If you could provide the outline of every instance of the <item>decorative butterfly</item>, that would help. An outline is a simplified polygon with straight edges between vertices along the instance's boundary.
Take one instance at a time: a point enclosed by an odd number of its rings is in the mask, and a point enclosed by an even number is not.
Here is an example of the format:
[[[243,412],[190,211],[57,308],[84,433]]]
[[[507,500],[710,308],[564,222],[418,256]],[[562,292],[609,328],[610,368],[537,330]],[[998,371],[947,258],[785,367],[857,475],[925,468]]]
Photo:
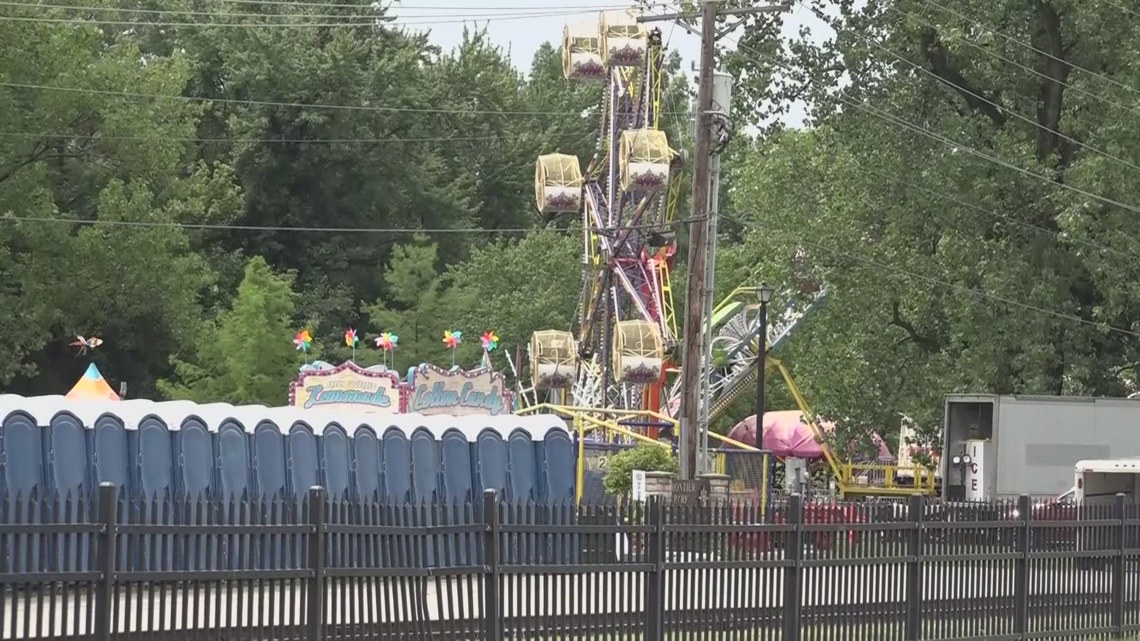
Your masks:
[[[102,345],[104,341],[97,337],[84,338],[81,334],[75,337],[77,340],[71,342],[70,346],[77,348],[77,356],[84,355],[87,351],[95,349]]]

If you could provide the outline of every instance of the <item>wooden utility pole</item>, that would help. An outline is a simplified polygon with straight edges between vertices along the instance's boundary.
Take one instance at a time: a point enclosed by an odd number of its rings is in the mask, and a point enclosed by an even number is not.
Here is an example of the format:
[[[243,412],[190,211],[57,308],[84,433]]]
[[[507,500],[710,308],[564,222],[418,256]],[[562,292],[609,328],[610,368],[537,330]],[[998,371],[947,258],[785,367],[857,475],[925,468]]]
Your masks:
[[[683,327],[683,354],[681,377],[680,434],[681,472],[683,480],[694,478],[698,472],[699,433],[705,427],[699,425],[700,382],[703,354],[703,323],[709,231],[711,159],[711,132],[708,120],[713,101],[713,75],[715,60],[717,3],[713,0],[703,0],[701,20],[701,52],[699,64],[700,75],[698,84],[692,197],[692,212],[689,239],[685,321]]]
[[[680,434],[681,474],[684,479],[694,478],[699,472],[698,455],[701,431],[708,427],[700,424],[700,395],[703,357],[704,313],[706,293],[706,274],[710,251],[710,217],[715,215],[710,206],[712,155],[711,134],[716,43],[718,37],[730,31],[733,27],[717,32],[717,15],[744,15],[782,11],[784,6],[729,8],[720,7],[721,0],[701,0],[701,49],[696,113],[695,148],[693,164],[692,214],[690,223],[685,317],[682,344],[683,351],[681,375]],[[644,16],[641,21],[684,20],[696,17],[687,14]],[[681,24],[686,30],[693,31],[687,25]]]

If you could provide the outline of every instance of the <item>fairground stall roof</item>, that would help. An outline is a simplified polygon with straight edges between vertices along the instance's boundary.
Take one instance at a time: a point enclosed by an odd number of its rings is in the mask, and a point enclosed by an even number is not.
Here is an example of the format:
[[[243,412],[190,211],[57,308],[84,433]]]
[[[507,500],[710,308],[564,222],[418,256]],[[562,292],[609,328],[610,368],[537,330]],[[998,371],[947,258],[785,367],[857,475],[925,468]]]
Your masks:
[[[72,400],[90,400],[119,401],[120,397],[107,382],[95,364],[91,363],[83,375],[65,397]]]

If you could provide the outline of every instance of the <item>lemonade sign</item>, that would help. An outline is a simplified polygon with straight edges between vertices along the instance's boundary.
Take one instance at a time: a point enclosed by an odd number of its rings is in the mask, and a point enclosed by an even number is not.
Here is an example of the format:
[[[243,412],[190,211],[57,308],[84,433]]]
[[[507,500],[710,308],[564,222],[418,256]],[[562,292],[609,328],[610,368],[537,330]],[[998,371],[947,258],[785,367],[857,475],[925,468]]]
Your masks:
[[[496,416],[510,413],[512,406],[511,393],[507,390],[503,376],[488,369],[465,371],[457,369],[446,370],[430,365],[422,365],[414,371],[414,382],[408,404],[408,411],[426,415],[487,415]]]
[[[400,384],[395,374],[384,371],[374,371],[363,369],[351,362],[347,362],[335,368],[306,371],[291,385],[290,405],[302,409],[354,409],[374,412],[397,413],[400,409]]]

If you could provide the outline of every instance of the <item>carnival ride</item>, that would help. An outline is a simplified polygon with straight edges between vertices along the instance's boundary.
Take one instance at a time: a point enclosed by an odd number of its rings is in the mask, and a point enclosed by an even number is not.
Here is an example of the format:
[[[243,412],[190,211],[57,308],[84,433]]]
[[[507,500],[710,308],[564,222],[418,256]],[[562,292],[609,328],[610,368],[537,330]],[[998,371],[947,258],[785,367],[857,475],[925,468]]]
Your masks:
[[[545,218],[580,213],[583,238],[583,279],[576,335],[566,331],[537,332],[529,342],[534,397],[582,407],[637,409],[658,409],[668,356],[678,339],[669,280],[676,242],[671,226],[680,184],[681,160],[659,125],[665,75],[660,31],[648,31],[632,11],[602,12],[596,25],[566,26],[563,39],[563,72],[568,79],[601,84],[600,124],[595,150],[583,172],[579,158],[559,153],[540,156],[536,164],[536,204]]]
[[[681,392],[678,363],[672,358],[680,340],[670,279],[678,244],[672,226],[682,180],[683,155],[672,148],[661,126],[665,57],[660,30],[647,30],[634,10],[602,12],[596,24],[566,26],[563,35],[563,75],[569,80],[600,84],[599,129],[594,152],[584,170],[578,157],[558,152],[537,157],[535,176],[536,207],[545,221],[580,214],[583,254],[577,327],[535,332],[528,345],[530,387],[517,391],[524,412],[557,412],[582,430],[621,435],[635,441],[660,427],[675,427]],[[755,383],[760,344],[758,306],[748,301],[755,288],[739,287],[712,310],[712,360],[707,366],[701,393],[701,423],[706,426]],[[782,293],[787,305],[770,326],[764,342],[769,352],[783,345],[802,321],[826,299],[826,288],[802,286]],[[824,445],[825,452],[842,491],[867,486],[850,463],[844,464]],[[805,417],[813,414],[783,363],[770,358],[770,365],[779,369]],[[882,493],[910,493],[916,488],[876,487]],[[756,449],[708,432],[708,436],[739,448]],[[896,475],[889,471],[878,475],[891,480]],[[826,442],[813,422],[819,441]]]

